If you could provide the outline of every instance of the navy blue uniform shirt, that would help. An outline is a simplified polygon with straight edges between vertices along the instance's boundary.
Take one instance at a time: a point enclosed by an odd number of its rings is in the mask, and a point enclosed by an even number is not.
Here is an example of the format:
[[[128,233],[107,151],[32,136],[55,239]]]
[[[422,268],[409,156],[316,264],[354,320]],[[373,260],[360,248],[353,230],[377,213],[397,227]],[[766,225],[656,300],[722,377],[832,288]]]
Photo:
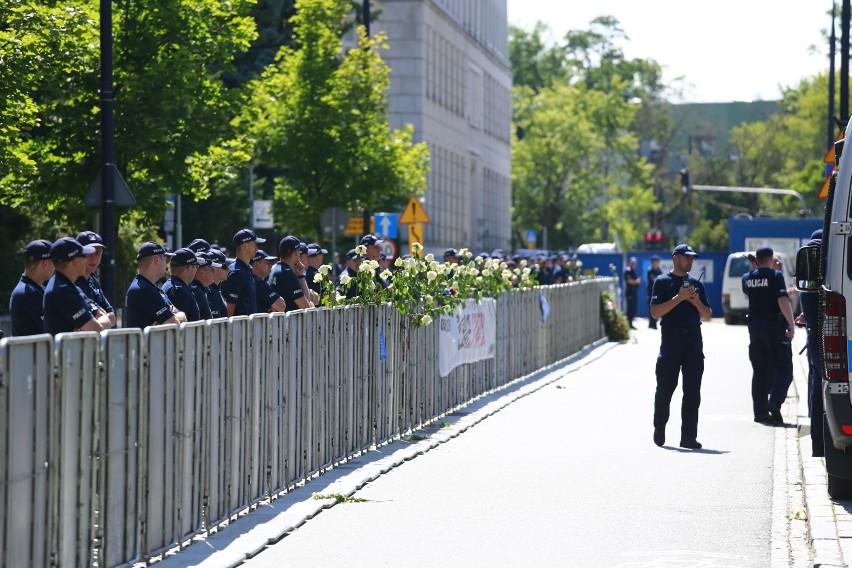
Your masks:
[[[114,308],[107,299],[96,276],[92,273],[88,278],[84,277],[79,278],[75,283],[84,293],[89,298],[107,313],[114,313]]]
[[[781,313],[778,303],[778,298],[787,296],[786,284],[781,272],[768,267],[761,267],[744,274],[742,280],[742,288],[749,300],[749,315],[754,316],[775,316]]]
[[[677,276],[670,272],[658,277],[654,283],[650,304],[657,305],[664,303],[674,298],[683,286],[686,278],[697,290],[701,303],[709,308],[709,304],[703,284],[698,280],[690,276],[684,277]],[[672,327],[687,328],[700,326],[701,322],[697,308],[686,301],[682,301],[661,318],[661,326],[666,327]]]
[[[207,297],[212,317],[217,318],[228,317],[227,305],[217,284],[211,284],[207,289]]]
[[[137,275],[127,290],[125,302],[125,327],[143,328],[157,324],[161,324],[173,317],[172,305],[164,292],[140,274]]]
[[[315,276],[318,272],[318,269],[314,267],[308,267],[306,271],[306,281],[309,289],[315,292],[319,295],[321,292],[321,283],[314,281]]]
[[[25,275],[22,275],[19,282],[14,289],[10,298],[9,308],[11,317],[11,336],[26,336],[44,333],[43,301],[44,295],[44,289],[42,285],[34,281]]]
[[[255,275],[254,278],[256,288],[257,308],[258,313],[268,313],[272,306],[272,304],[280,298],[279,294],[273,290],[271,285],[265,280]]]
[[[284,299],[286,311],[298,310],[299,308],[296,304],[296,299],[304,297],[304,293],[299,282],[299,280],[292,268],[286,263],[279,262],[280,270],[273,275],[272,288]]]
[[[57,271],[50,280],[45,290],[43,303],[44,309],[44,328],[47,333],[55,334],[75,331],[94,318],[92,311],[92,304],[82,290],[61,273]]]
[[[185,284],[180,278],[172,275],[168,281],[164,284],[162,289],[173,305],[180,311],[184,312],[188,322],[200,321],[201,317],[199,307],[190,289],[189,285]]]
[[[189,288],[196,302],[200,315],[200,319],[203,320],[212,319],[212,313],[208,298],[208,289],[203,284],[196,280],[194,280],[189,284]],[[227,311],[224,312],[227,316]]]
[[[257,312],[256,294],[255,290],[254,279],[251,267],[240,259],[237,259],[233,265],[229,268],[229,273],[228,277],[222,284],[221,290],[227,304],[235,304],[234,315],[249,315]]]
[[[351,270],[348,266],[341,275],[346,274],[352,279],[345,285],[341,282],[338,287],[338,292],[342,294],[349,299],[354,298],[359,296],[357,277],[357,272]]]

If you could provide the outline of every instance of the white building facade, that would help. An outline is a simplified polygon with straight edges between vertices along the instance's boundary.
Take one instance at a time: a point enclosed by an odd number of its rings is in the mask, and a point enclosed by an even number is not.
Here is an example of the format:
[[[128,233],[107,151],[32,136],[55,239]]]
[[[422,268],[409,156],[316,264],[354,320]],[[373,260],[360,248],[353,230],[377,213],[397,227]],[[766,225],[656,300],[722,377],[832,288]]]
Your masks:
[[[425,227],[425,245],[428,252],[439,252],[449,247],[468,247],[475,253],[500,248],[509,251],[511,244],[511,124],[512,107],[511,74],[508,57],[507,0],[379,0],[373,3],[380,12],[372,25],[373,31],[385,31],[390,49],[381,53],[391,69],[391,85],[389,95],[389,115],[392,128],[399,128],[408,123],[414,124],[416,141],[427,141],[431,155],[428,189],[422,202],[432,222]]]

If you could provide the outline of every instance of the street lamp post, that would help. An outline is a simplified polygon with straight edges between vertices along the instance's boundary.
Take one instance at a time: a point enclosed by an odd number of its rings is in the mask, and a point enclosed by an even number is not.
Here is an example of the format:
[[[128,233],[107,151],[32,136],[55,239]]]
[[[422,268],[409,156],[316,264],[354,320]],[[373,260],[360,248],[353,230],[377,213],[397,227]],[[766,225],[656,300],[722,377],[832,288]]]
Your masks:
[[[115,265],[115,189],[113,171],[115,167],[114,148],[114,123],[113,110],[114,100],[113,77],[113,63],[112,0],[100,0],[101,81],[100,99],[101,103],[102,152],[101,189],[102,225],[103,238],[105,247],[101,267],[101,282],[105,295],[114,303],[116,298]]]

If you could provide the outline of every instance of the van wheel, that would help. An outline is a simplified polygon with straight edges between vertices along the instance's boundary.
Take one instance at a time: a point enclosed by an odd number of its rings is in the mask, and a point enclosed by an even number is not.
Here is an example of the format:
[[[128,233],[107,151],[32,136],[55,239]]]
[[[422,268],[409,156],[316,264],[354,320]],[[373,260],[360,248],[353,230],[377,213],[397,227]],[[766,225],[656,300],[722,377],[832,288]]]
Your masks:
[[[830,497],[837,500],[845,500],[852,499],[852,480],[835,476],[831,474],[827,474],[827,490]]]

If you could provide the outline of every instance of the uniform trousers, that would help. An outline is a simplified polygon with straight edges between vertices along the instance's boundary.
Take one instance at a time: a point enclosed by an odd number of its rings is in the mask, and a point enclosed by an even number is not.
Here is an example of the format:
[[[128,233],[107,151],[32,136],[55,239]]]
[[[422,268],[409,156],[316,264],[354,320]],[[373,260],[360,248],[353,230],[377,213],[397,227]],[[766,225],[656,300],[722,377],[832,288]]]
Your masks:
[[[808,333],[807,340],[807,352],[809,365],[808,384],[808,392],[809,412],[811,423],[812,453],[813,457],[824,456],[823,416],[824,412],[822,381],[820,369],[821,361],[820,350],[822,346],[816,328],[811,328]]]
[[[678,376],[682,371],[683,379],[683,392],[681,414],[681,440],[694,440],[697,436],[697,427],[700,402],[700,390],[704,367],[703,341],[700,328],[667,328],[664,324],[661,328],[661,344],[656,366],[656,374],[657,386],[655,395],[654,428],[664,428],[670,416],[670,403],[678,382]]]
[[[792,382],[793,374],[791,341],[785,337],[786,328],[775,316],[770,317],[750,317],[749,326],[749,357],[753,368],[752,387],[753,410],[756,417],[764,415],[767,411],[767,395],[769,403],[780,409],[786,399],[788,388]]]

